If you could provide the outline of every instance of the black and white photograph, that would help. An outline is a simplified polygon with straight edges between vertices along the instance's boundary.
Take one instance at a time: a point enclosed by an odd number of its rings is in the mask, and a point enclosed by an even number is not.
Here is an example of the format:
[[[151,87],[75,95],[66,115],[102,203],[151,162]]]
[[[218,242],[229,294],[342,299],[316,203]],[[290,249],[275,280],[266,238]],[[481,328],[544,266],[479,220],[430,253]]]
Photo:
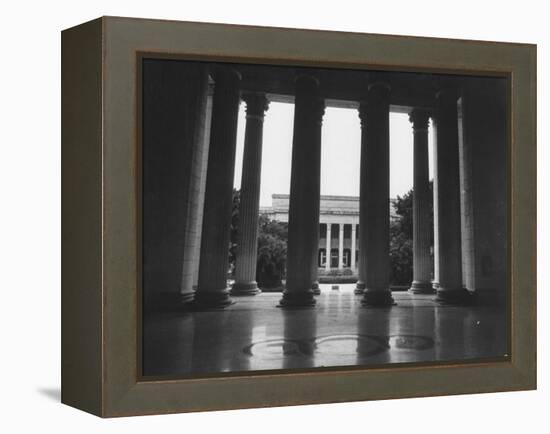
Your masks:
[[[140,108],[141,274],[142,314],[141,346],[143,378],[191,377],[259,371],[294,370],[468,362],[509,359],[508,167],[510,86],[507,75],[473,75],[411,71],[348,69],[173,59],[143,54],[141,58]]]
[[[391,434],[544,434],[548,431],[550,312],[550,229],[550,169],[550,28],[544,2],[405,0],[380,1],[134,0],[96,0],[88,2],[3,1],[0,131],[0,265],[2,352],[2,392],[0,433],[107,434],[338,434],[343,430]]]

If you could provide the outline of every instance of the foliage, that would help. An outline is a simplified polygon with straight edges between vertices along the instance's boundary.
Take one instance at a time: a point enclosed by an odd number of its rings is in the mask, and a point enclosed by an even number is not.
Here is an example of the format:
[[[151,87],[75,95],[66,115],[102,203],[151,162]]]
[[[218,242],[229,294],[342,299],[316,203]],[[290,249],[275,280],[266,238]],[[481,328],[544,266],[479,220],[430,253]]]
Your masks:
[[[260,215],[259,220],[258,248],[257,267],[257,274],[256,278],[259,286],[270,288],[282,286],[282,281],[285,276],[286,256],[287,252],[288,224],[269,219],[267,215]]]
[[[413,191],[412,189],[404,195],[397,197],[393,204],[398,218],[391,221],[390,226],[390,258],[391,280],[392,284],[397,285],[408,285],[412,282],[413,276]],[[429,206],[430,212],[429,219],[430,223],[429,227],[433,228],[433,205],[432,182],[430,182]],[[431,230],[430,235],[431,245],[433,245],[433,230]]]
[[[240,195],[240,190],[233,188],[232,205],[232,213],[230,231],[229,256],[229,264],[230,274],[234,275],[235,269],[237,251],[238,239],[239,217]]]
[[[271,288],[281,286],[285,275],[288,228],[288,224],[269,219],[267,215],[260,215],[258,226],[258,240],[257,273],[256,279],[260,287]],[[240,191],[233,188],[233,202],[230,235],[229,254],[229,262],[230,274],[235,275],[236,265],[237,248],[239,241],[239,223]]]
[[[397,196],[393,203],[394,209],[398,217],[390,222],[390,259],[391,281],[392,285],[410,285],[413,277],[413,189],[402,196]],[[281,286],[285,277],[288,231],[288,224],[269,219],[268,215],[260,215],[259,222],[257,268],[257,281],[260,287],[271,288]],[[230,270],[234,273],[238,237],[239,215],[240,191],[233,189],[233,204],[229,253]],[[432,182],[430,183],[429,207],[430,211],[430,227],[433,228],[433,205]],[[431,245],[433,245],[433,229],[430,233]],[[337,270],[333,271],[338,274],[342,274]]]

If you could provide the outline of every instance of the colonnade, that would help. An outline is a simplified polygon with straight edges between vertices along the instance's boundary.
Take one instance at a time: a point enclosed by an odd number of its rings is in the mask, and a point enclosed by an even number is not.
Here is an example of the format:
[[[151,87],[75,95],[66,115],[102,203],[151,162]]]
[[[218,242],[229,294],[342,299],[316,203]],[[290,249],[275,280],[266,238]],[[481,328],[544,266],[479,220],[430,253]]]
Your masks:
[[[337,249],[338,253],[337,260],[337,264],[336,268],[342,269],[343,268],[348,267],[354,271],[356,267],[356,257],[357,245],[356,241],[357,237],[357,225],[354,223],[326,223],[325,256],[326,260],[324,266],[325,270],[328,271],[333,268],[331,263],[332,255],[331,257],[332,247],[332,226],[337,226],[338,241],[338,245]],[[345,258],[345,233],[344,235],[346,225],[351,226],[350,251],[350,259],[346,266],[344,262]]]
[[[246,104],[246,124],[240,211],[240,243],[238,248],[236,278],[231,295],[252,295],[258,292],[255,276],[262,150],[263,121],[269,102],[263,92],[240,93],[240,73],[230,67],[222,67],[213,72],[215,81],[201,243],[198,286],[193,300],[198,307],[224,307],[231,303],[230,293],[227,287],[228,249],[230,229],[238,111],[241,97]],[[457,116],[457,90],[451,87],[440,87],[436,95],[436,106],[433,112],[414,108],[410,114],[414,137],[414,199],[413,203],[414,245],[414,274],[411,291],[429,293],[437,290],[440,301],[459,302],[463,296],[461,262],[459,168]],[[317,288],[320,196],[321,128],[325,105],[318,78],[313,75],[298,75],[295,81],[295,102],[288,231],[286,286],[280,301],[280,307],[305,307],[315,305]],[[390,84],[381,74],[378,80],[370,83],[359,101],[361,135],[358,264],[359,278],[356,291],[365,306],[391,306],[394,302],[390,288],[389,142]],[[435,283],[431,282],[428,159],[428,119],[432,117],[436,133],[434,182],[435,258]],[[351,262],[355,269],[355,228],[353,224]],[[343,250],[343,225],[339,226],[339,251]],[[330,255],[330,229],[327,225],[327,254]],[[341,253],[338,266],[343,266]]]

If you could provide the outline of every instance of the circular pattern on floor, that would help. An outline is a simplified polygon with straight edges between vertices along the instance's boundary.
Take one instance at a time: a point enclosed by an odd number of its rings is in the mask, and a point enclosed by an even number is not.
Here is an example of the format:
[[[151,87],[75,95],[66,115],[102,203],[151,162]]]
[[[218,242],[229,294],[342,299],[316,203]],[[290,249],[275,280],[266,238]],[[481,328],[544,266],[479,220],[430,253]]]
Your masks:
[[[356,334],[335,334],[306,339],[272,339],[255,342],[243,348],[243,352],[247,355],[264,359],[277,359],[283,356],[301,356],[310,357],[316,354],[325,355],[352,356],[358,354],[364,356],[371,356],[391,349],[420,351],[429,349],[434,346],[434,340],[426,336],[408,335],[380,336]]]

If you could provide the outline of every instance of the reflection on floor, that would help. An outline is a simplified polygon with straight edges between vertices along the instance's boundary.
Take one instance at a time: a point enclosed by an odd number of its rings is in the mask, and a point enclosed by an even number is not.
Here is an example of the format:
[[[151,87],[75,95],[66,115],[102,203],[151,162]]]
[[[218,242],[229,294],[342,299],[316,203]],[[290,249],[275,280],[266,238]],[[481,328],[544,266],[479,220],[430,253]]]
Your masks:
[[[331,290],[329,285],[321,285],[322,292],[315,308],[299,310],[286,310],[275,307],[281,297],[281,293],[263,293],[257,296],[236,298],[236,303],[223,311],[189,312],[150,315],[144,321],[143,359],[144,375],[171,376],[259,370],[379,364],[405,362],[447,361],[469,359],[503,357],[507,351],[506,319],[504,309],[493,307],[462,307],[437,305],[432,296],[395,292],[394,297],[398,305],[391,308],[365,308],[360,305],[360,296],[353,295],[353,285],[340,285],[340,290]]]

